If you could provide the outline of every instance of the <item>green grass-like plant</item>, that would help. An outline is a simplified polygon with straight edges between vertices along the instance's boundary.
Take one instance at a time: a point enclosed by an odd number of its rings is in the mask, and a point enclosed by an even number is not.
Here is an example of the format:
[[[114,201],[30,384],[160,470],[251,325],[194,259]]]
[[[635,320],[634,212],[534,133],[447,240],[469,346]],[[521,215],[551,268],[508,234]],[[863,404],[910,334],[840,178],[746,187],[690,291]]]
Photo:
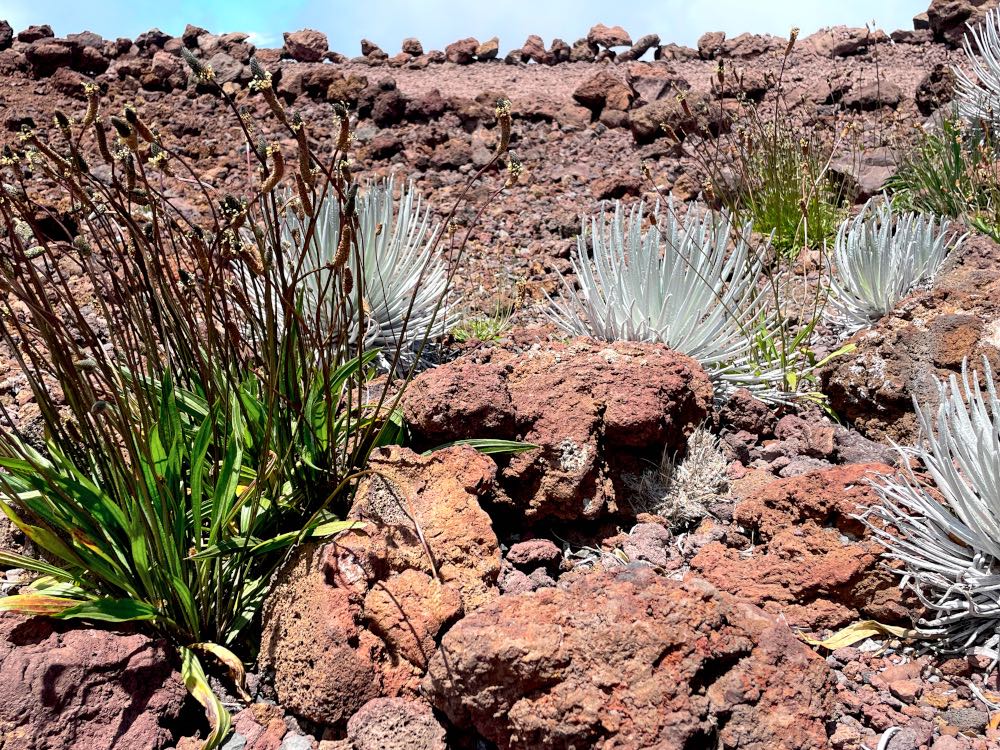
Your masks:
[[[436,303],[405,338],[410,312],[403,313],[395,351],[368,350],[365,234],[357,209],[358,186],[347,167],[351,128],[346,109],[334,107],[338,133],[332,141],[315,142],[302,119],[287,111],[272,90],[270,76],[255,60],[251,66],[263,114],[237,104],[217,85],[211,68],[185,52],[194,76],[231,114],[258,172],[240,195],[225,194],[201,178],[202,172],[185,158],[183,144],[168,143],[133,107],[104,120],[96,87],[87,86],[87,111],[78,123],[56,111],[50,133],[27,129],[0,157],[0,341],[21,368],[39,414],[32,424],[0,405],[0,508],[46,556],[44,561],[5,552],[0,562],[34,571],[37,577],[17,594],[0,599],[0,609],[94,622],[132,622],[170,639],[180,652],[184,684],[205,707],[211,725],[203,747],[216,748],[230,731],[229,713],[210,689],[203,666],[221,665],[241,684],[242,660],[254,652],[252,633],[270,578],[292,545],[346,528],[341,519],[373,448],[403,436],[397,405],[414,367],[403,368],[391,392],[373,384],[374,360],[382,353],[396,367],[413,341],[427,342],[455,271],[450,271]],[[317,231],[317,206],[335,200],[339,242],[319,289],[311,288],[301,253],[287,252],[286,217],[295,213],[300,234],[291,240],[308,246]],[[497,107],[500,141],[492,162],[469,177],[443,221],[447,222],[467,203],[471,187],[506,154],[511,122],[509,102]],[[457,266],[472,227],[448,245],[449,259]],[[508,177],[486,198],[490,202],[517,179],[514,157]],[[180,193],[198,208],[196,217],[175,203]],[[287,159],[278,141],[295,140],[295,159]],[[91,159],[103,166],[99,177],[90,168]]]
[[[990,131],[968,123],[953,113],[942,118],[939,126],[916,132],[913,143],[901,144],[898,150],[898,170],[885,186],[893,196],[893,203],[902,208],[963,220],[971,226],[996,240],[1000,238],[1000,169],[995,157],[995,144]]]

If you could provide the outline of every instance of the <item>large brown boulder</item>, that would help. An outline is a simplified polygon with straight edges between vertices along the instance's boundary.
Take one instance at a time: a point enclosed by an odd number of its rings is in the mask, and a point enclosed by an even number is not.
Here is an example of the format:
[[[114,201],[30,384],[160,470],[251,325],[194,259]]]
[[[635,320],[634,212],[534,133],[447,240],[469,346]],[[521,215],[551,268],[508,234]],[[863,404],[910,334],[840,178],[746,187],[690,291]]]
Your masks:
[[[31,43],[25,50],[25,55],[31,68],[32,74],[37,77],[51,76],[60,67],[69,67],[73,59],[73,47],[68,41],[47,38],[43,38]]]
[[[475,54],[479,44],[478,40],[470,37],[456,41],[446,46],[445,53],[447,61],[458,64],[468,64],[474,62],[475,58]]]
[[[50,620],[0,614],[0,747],[21,750],[112,750],[116,748],[146,748],[154,750],[173,744],[177,724],[187,693],[173,663],[173,655],[165,643],[139,634],[70,626]]]
[[[999,6],[996,0],[932,0],[927,11],[928,24],[936,41],[943,42],[954,47],[961,46],[969,25],[975,25],[984,22],[987,12]]]
[[[364,524],[326,544],[310,544],[299,551],[280,574],[264,607],[260,665],[274,671],[274,682],[281,704],[314,722],[341,726],[368,701],[381,697],[416,697],[419,682],[443,632],[464,613],[473,611],[499,594],[496,583],[500,570],[500,550],[489,516],[480,508],[478,497],[491,491],[496,468],[492,461],[472,449],[461,446],[422,456],[400,447],[378,452],[369,463],[369,475],[362,480],[350,517]]]
[[[587,40],[589,44],[609,49],[616,47],[632,47],[632,40],[628,33],[620,26],[608,27],[603,24],[598,23],[590,29],[587,36]]]
[[[621,478],[667,450],[682,450],[691,431],[705,418],[712,398],[711,382],[698,363],[661,345],[625,342],[605,343],[580,339],[544,350],[521,352],[496,347],[423,373],[412,382],[404,398],[404,412],[416,440],[426,448],[465,438],[497,438],[521,440],[539,447],[509,458],[501,472],[501,483],[517,518],[528,521],[545,518],[592,519],[620,509]]]
[[[738,748],[745,750],[827,748],[825,724],[831,713],[833,678],[824,661],[797,639],[789,629],[752,605],[717,591],[703,580],[673,581],[658,575],[650,568],[628,568],[616,573],[587,573],[563,587],[503,596],[459,622],[446,634],[422,684],[432,703],[459,727],[471,727],[503,750],[518,748],[662,748],[666,750],[701,747]]]
[[[298,31],[284,33],[284,52],[294,60],[301,62],[321,62],[328,51],[328,39],[324,33],[310,29],[303,29]]]
[[[578,102],[592,111],[595,115],[599,115],[605,107],[626,112],[635,96],[634,90],[621,78],[608,70],[601,70],[579,85],[573,93],[573,98]]]
[[[881,547],[854,516],[879,499],[867,481],[881,474],[893,474],[894,470],[883,464],[858,464],[818,471],[774,481],[752,490],[735,506],[734,519],[753,540],[753,554],[748,556],[742,545],[708,542],[691,561],[692,569],[720,588],[751,601],[790,624],[813,629],[839,627],[861,617],[895,622],[907,615],[895,579],[880,566]]]
[[[823,391],[829,396],[831,408],[869,437],[907,443],[914,441],[918,433],[913,398],[924,404],[937,404],[937,381],[959,371],[965,358],[975,367],[984,355],[991,361],[995,373],[1000,372],[1000,245],[981,234],[968,238],[959,250],[952,255],[930,289],[919,290],[906,297],[890,315],[851,337],[857,349],[833,360],[820,374]]]

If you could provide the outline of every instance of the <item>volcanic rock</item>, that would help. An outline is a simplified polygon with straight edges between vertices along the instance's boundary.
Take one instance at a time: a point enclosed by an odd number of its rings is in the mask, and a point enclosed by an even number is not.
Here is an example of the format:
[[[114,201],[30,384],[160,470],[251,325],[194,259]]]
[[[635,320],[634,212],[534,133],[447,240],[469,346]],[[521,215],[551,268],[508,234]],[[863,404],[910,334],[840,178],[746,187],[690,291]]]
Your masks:
[[[31,25],[17,33],[17,41],[29,44],[47,38],[54,38],[54,33],[52,29],[47,23],[43,25]]]
[[[631,110],[629,114],[629,126],[637,144],[648,144],[659,138],[668,137],[681,140],[692,134],[717,134],[728,130],[731,125],[731,116],[711,99],[703,94],[689,93],[684,95],[684,103],[673,96],[662,99]]]
[[[494,37],[481,43],[475,48],[475,56],[478,61],[487,61],[495,59],[498,55],[499,51],[499,37]]]
[[[932,406],[938,404],[938,380],[960,371],[964,359],[975,369],[986,355],[996,372],[1000,372],[1000,245],[983,235],[973,235],[947,261],[930,289],[917,290],[903,300],[891,314],[851,338],[857,348],[828,364],[820,373],[823,391],[829,396],[831,408],[870,438],[894,440],[905,445],[917,439],[918,430],[912,400]]]
[[[618,76],[608,70],[603,70],[598,72],[581,84],[573,93],[573,98],[578,102],[592,111],[595,115],[599,115],[605,107],[622,111],[628,110],[635,95],[631,87]]]
[[[879,499],[867,482],[879,475],[889,475],[895,471],[884,464],[861,464],[828,469],[774,481],[750,492],[735,506],[734,521],[754,534],[754,555],[745,558],[741,550],[716,541],[705,545],[691,562],[692,568],[720,588],[747,599],[793,624],[811,628],[836,628],[858,618],[871,618],[884,622],[899,621],[908,614],[895,581],[878,563],[882,549],[854,516]],[[828,455],[834,448],[832,428],[827,436],[829,450],[818,451]]]
[[[956,82],[956,78],[952,69],[944,64],[938,63],[927,73],[917,86],[915,97],[915,102],[921,114],[928,116],[953,99]]]
[[[995,0],[932,0],[927,11],[927,23],[936,41],[942,42],[954,47],[960,47],[969,27],[982,23],[990,10],[997,7]]]
[[[351,750],[447,750],[445,730],[434,716],[430,706],[424,701],[405,700],[400,698],[381,698],[368,701],[347,723],[347,738],[351,745]]]
[[[726,37],[725,32],[707,32],[700,37],[697,41],[697,47],[699,55],[702,59],[714,59],[720,52]]]
[[[632,40],[628,33],[620,26],[608,27],[599,23],[592,27],[589,31],[587,36],[587,40],[589,44],[609,49],[616,47],[632,47]]]
[[[460,64],[467,64],[472,63],[475,59],[475,53],[479,44],[476,39],[470,37],[454,42],[446,46],[445,53],[448,62]]]
[[[619,54],[617,61],[624,62],[637,60],[643,56],[648,50],[659,45],[660,41],[660,37],[655,34],[649,34],[642,37],[629,49]]]
[[[460,621],[445,635],[422,684],[432,703],[458,727],[470,727],[503,750],[544,747],[609,749],[627,747],[691,748],[717,745],[722,748],[827,748],[825,722],[831,709],[832,676],[823,660],[797,639],[791,631],[752,605],[717,591],[703,581],[677,582],[658,575],[650,568],[630,568],[616,573],[586,573],[565,586],[503,596]]]
[[[660,345],[619,342],[606,344],[580,339],[569,344],[523,354],[497,348],[429,370],[415,378],[404,397],[404,413],[418,443],[427,447],[470,437],[517,439],[539,447],[511,457],[501,471],[501,483],[517,516],[530,521],[543,518],[592,519],[621,508],[616,487],[623,471],[638,471],[636,460],[650,452],[683,449],[688,435],[705,416],[711,397],[711,383],[697,363]]]
[[[404,39],[401,45],[401,51],[416,57],[424,54],[424,50],[422,44],[419,39],[410,37],[405,39]]]
[[[323,33],[312,29],[304,29],[297,31],[284,33],[284,52],[294,60],[301,62],[321,62],[329,49],[327,36]]]
[[[280,574],[264,608],[261,663],[275,672],[275,686],[282,704],[310,720],[333,725],[342,724],[368,701],[377,697],[416,696],[417,684],[443,630],[459,617],[496,597],[501,553],[488,515],[480,508],[478,498],[492,490],[496,468],[492,461],[470,448],[449,448],[424,457],[399,447],[377,451],[368,467],[371,474],[362,480],[350,518],[363,524],[325,545],[312,544],[299,551]]]
[[[173,733],[188,693],[172,664],[174,657],[165,643],[140,634],[70,626],[42,618],[28,619],[5,613],[0,618],[0,746],[28,750],[113,750],[121,747],[159,749],[173,743]]]

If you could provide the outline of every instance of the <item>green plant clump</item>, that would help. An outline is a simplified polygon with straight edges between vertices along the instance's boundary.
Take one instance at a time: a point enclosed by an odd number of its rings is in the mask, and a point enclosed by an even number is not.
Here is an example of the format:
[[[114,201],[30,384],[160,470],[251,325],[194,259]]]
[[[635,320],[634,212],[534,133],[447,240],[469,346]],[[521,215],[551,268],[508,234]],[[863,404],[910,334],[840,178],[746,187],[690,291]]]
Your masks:
[[[393,302],[391,336],[369,302],[392,285],[392,267],[369,268],[381,260],[367,249],[376,215],[359,214],[359,187],[347,165],[351,123],[344,107],[334,106],[335,136],[330,142],[311,139],[306,123],[277,100],[268,73],[254,60],[252,88],[263,102],[259,112],[237,104],[218,86],[211,67],[185,52],[193,73],[232,115],[258,173],[241,195],[226,194],[203,180],[181,144],[168,143],[132,106],[105,120],[95,85],[86,87],[87,111],[77,124],[58,111],[50,134],[29,129],[0,157],[0,341],[22,370],[39,414],[32,422],[0,405],[0,508],[46,557],[40,559],[4,552],[0,562],[34,572],[36,578],[18,593],[0,599],[0,609],[96,622],[135,622],[171,640],[180,651],[184,683],[206,709],[211,726],[203,747],[216,747],[230,731],[230,716],[208,685],[203,665],[224,667],[240,687],[243,659],[253,656],[253,628],[270,579],[292,546],[310,538],[330,536],[351,525],[342,520],[373,448],[402,438],[398,401],[445,304],[452,278],[408,272]],[[500,141],[491,163],[471,176],[444,221],[465,205],[473,185],[507,153],[511,122],[509,102],[497,106]],[[322,282],[289,242],[309,248],[319,230],[338,238],[322,269]],[[411,227],[422,265],[437,257],[440,233],[427,233],[425,215]],[[376,357],[405,363],[391,393],[373,383]],[[511,154],[508,175],[484,200],[491,201],[517,180],[518,165]],[[200,210],[196,218],[177,205],[176,194],[189,195]],[[376,214],[389,221],[396,215],[384,195]],[[406,240],[389,226],[379,248]],[[466,246],[461,237],[448,250],[456,264]],[[94,176],[89,161],[100,163],[109,178]],[[292,159],[279,144],[280,137],[294,143]],[[419,295],[427,278],[432,300]],[[52,209],[52,195],[69,210]],[[387,284],[368,288],[380,273]]]

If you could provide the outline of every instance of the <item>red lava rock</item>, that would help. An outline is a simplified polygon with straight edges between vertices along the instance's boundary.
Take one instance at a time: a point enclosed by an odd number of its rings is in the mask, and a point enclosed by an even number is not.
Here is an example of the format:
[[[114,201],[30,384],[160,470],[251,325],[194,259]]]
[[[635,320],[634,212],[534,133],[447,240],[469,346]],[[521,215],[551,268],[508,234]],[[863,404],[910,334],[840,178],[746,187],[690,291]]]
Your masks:
[[[455,42],[446,46],[445,53],[448,62],[460,64],[468,64],[473,62],[475,58],[475,53],[479,43],[476,39],[470,37]]]
[[[187,693],[173,663],[175,657],[165,643],[140,634],[70,626],[41,618],[28,619],[5,613],[0,619],[0,746],[28,750],[111,750],[124,747],[157,749],[171,744]]]
[[[311,29],[304,29],[293,32],[285,32],[283,36],[285,53],[294,60],[301,62],[321,62],[329,50],[328,39],[324,33]]]
[[[609,71],[600,71],[580,85],[573,93],[573,98],[582,105],[598,115],[606,107],[623,111],[628,110],[635,96],[635,92],[623,79]]]
[[[17,41],[29,44],[39,40],[54,37],[54,32],[50,25],[46,24],[42,25],[31,25],[18,33],[16,37]]]
[[[996,371],[1000,371],[1000,247],[986,236],[976,235],[968,238],[963,245],[947,262],[930,289],[916,291],[900,303],[894,312],[851,338],[857,349],[832,361],[820,374],[823,391],[830,397],[830,407],[870,438],[891,439],[904,444],[915,441],[918,431],[913,406],[914,397],[922,404],[937,405],[937,381],[955,372],[964,357],[975,367],[985,354]]]
[[[535,539],[512,544],[506,555],[507,561],[514,565],[527,570],[532,570],[540,566],[550,566],[562,559],[562,551],[555,543],[547,539]]]
[[[568,519],[595,518],[620,508],[614,483],[623,471],[639,472],[634,455],[682,448],[689,433],[704,419],[711,399],[711,385],[699,364],[660,345],[619,342],[608,344],[578,338],[567,345],[554,345],[548,350],[519,353],[496,348],[437,367],[415,378],[404,396],[404,413],[416,439],[428,447],[468,437],[489,437],[522,440],[540,447],[511,457],[501,471],[501,484],[519,516],[531,521],[548,517]]]
[[[702,59],[713,59],[720,53],[726,37],[725,32],[707,32],[700,37],[697,42],[697,47],[699,55]]]
[[[894,579],[878,566],[882,547],[869,539],[861,523],[850,516],[878,499],[866,482],[870,476],[893,473],[890,467],[879,464],[865,464],[834,468],[771,482],[749,493],[735,506],[734,521],[753,532],[756,542],[753,555],[745,558],[738,549],[729,548],[720,542],[705,544],[691,562],[692,569],[720,588],[743,597],[772,613],[782,615],[791,624],[815,629],[838,627],[862,616],[886,622],[898,621],[908,614]],[[842,542],[842,534],[859,541]]]
[[[367,627],[386,642],[390,649],[411,663],[424,668],[436,645],[435,638],[442,629],[456,619],[462,611],[462,602],[457,589],[439,583],[423,572],[410,569],[374,585],[365,597],[364,610]]]
[[[552,60],[549,55],[545,47],[544,41],[537,35],[530,35],[521,48],[523,61],[531,60],[539,64],[551,64]]]
[[[588,33],[587,37],[587,41],[590,45],[594,45],[610,49],[614,47],[632,47],[632,40],[628,33],[620,26],[608,27],[599,23],[592,27]]]
[[[788,630],[755,607],[694,580],[679,582],[665,579],[646,567],[618,572],[584,574],[563,588],[547,588],[529,594],[505,595],[459,622],[446,634],[422,684],[432,703],[459,727],[471,727],[501,748],[580,747],[604,749],[627,747],[689,748],[716,745],[722,748],[826,748],[825,722],[831,709],[832,677],[823,661]]]
[[[639,59],[651,49],[659,46],[660,38],[657,34],[648,34],[638,39],[634,45],[629,49],[621,53],[617,58],[618,62],[625,62]]]
[[[485,61],[494,60],[498,56],[499,50],[499,37],[493,37],[481,43],[475,48],[475,56],[478,61]]]
[[[471,611],[498,595],[496,584],[500,568],[500,549],[488,515],[480,508],[477,497],[491,489],[496,468],[489,459],[470,448],[451,448],[423,457],[399,447],[378,451],[369,465],[372,475],[362,480],[350,518],[365,522],[364,527],[341,534],[333,543],[305,546],[280,573],[264,607],[260,665],[274,671],[276,689],[282,705],[314,722],[340,726],[366,702],[377,697],[415,696],[419,679],[443,629],[464,612]]]
[[[30,44],[25,51],[25,55],[31,67],[32,73],[37,77],[50,76],[62,67],[69,67],[73,58],[73,51],[71,45],[64,40],[51,40],[47,38],[42,38]]]
[[[347,736],[352,745],[352,750],[447,750],[445,730],[435,718],[429,705],[422,701],[414,701],[397,698],[380,698],[368,702],[349,720],[347,727]]]
[[[424,50],[422,44],[419,39],[411,37],[404,39],[401,45],[401,51],[413,56],[420,56],[424,54]]]
[[[773,433],[776,420],[773,410],[765,403],[757,399],[747,388],[739,388],[731,396],[720,412],[720,417],[723,421],[737,431],[743,430],[753,435],[765,438]]]

